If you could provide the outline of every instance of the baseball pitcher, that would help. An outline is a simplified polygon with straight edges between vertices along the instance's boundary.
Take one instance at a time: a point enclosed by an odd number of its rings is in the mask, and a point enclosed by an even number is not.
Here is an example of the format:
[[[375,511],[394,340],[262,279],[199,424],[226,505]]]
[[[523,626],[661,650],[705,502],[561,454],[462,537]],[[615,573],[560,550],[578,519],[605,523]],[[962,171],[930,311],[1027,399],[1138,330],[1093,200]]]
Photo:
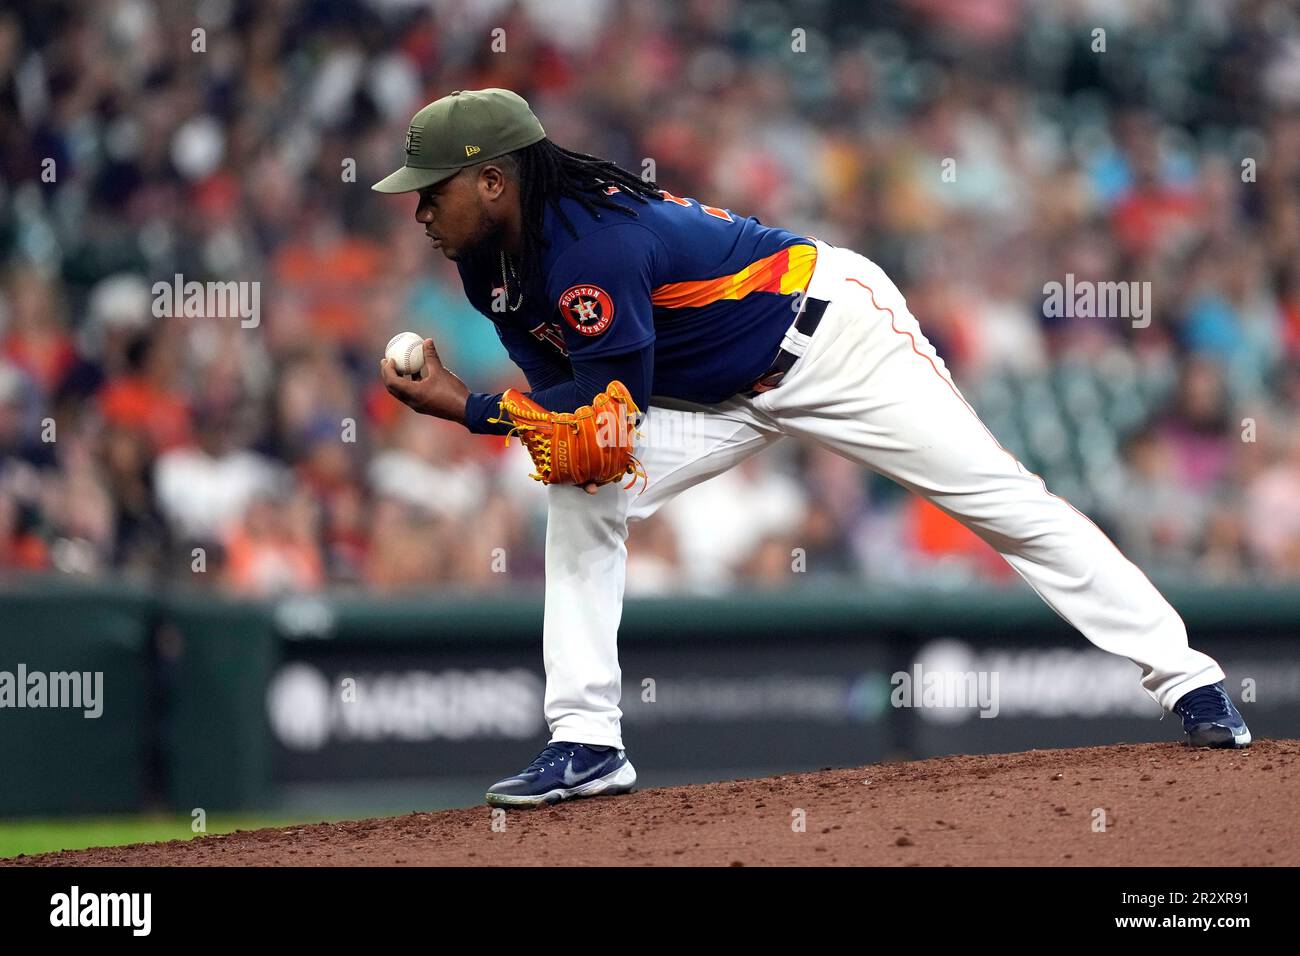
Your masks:
[[[790,436],[812,441],[895,480],[958,519],[998,551],[1046,603],[1098,647],[1139,664],[1143,689],[1167,712],[1178,712],[1192,746],[1246,747],[1251,733],[1221,685],[1225,675],[1214,659],[1190,648],[1182,619],[1145,576],[1100,530],[999,444],[966,401],[893,282],[875,263],[856,252],[666,191],[613,163],[556,146],[522,97],[504,89],[455,91],[418,111],[407,132],[405,165],[372,187],[382,193],[418,193],[416,216],[435,248],[457,263],[468,300],[490,321],[530,388],[495,394],[473,392],[439,360],[433,341],[425,340],[425,372],[418,381],[399,375],[388,359],[380,367],[388,391],[416,411],[460,423],[474,433],[518,436],[549,496],[543,648],[550,743],[527,767],[489,787],[488,804],[524,808],[576,797],[630,792],[637,778],[622,739],[617,635],[623,604],[628,523],[646,518],[672,497]],[[650,419],[673,440],[637,443],[638,427]]]

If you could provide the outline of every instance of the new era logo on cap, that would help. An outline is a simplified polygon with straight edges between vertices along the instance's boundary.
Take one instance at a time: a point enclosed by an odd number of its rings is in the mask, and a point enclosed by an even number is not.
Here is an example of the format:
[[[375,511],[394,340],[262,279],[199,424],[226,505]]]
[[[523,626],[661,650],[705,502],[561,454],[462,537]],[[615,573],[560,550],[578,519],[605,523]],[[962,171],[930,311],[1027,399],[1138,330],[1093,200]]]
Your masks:
[[[478,153],[482,150],[477,146],[465,145],[465,152],[467,157]]]

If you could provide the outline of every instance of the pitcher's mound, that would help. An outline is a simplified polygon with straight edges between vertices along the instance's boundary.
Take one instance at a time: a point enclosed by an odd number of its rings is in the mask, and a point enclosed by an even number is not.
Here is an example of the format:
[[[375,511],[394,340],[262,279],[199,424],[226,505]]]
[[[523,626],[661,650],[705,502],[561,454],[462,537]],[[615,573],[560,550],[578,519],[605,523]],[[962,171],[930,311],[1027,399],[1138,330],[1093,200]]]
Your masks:
[[[1193,750],[1180,743],[1142,744],[943,758],[640,791],[629,795],[587,799],[531,811],[494,812],[488,806],[343,823],[297,826],[154,844],[60,852],[2,862],[36,865],[540,865],[1107,865],[1238,866],[1300,864],[1300,839],[1294,826],[1295,794],[1300,791],[1300,740],[1262,740],[1243,751]]]

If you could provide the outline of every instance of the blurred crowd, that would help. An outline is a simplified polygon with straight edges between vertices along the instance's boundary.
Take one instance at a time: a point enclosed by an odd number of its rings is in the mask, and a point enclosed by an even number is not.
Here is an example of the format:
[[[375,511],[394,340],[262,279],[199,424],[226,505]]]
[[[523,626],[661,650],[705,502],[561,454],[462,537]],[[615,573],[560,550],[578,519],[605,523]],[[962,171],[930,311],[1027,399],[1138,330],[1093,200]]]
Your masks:
[[[1080,457],[1040,455],[1047,483],[1084,509],[1146,570],[1217,582],[1300,580],[1300,37],[1300,11],[1281,0],[900,0],[891,3],[584,0],[575,3],[378,0],[106,0],[5,5],[0,29],[0,569],[200,584],[249,595],[345,587],[380,592],[536,587],[542,578],[546,499],[520,447],[409,412],[382,390],[376,370],[385,340],[404,328],[435,337],[445,362],[478,392],[523,384],[488,323],[466,303],[454,267],[424,241],[411,196],[382,197],[368,189],[400,160],[404,129],[416,108],[455,89],[506,86],[526,96],[555,142],[652,172],[662,187],[861,251],[891,272],[963,390],[1010,449],[1031,456],[1054,427],[1083,434]],[[1009,578],[1011,569],[961,526],[888,482],[820,449],[788,442],[681,497],[631,531],[629,593],[795,586],[805,577],[956,585]],[[1045,315],[1044,284],[1075,280],[1151,282],[1151,321]],[[158,317],[154,283],[184,280],[260,282],[260,316]],[[1042,419],[1063,375],[1079,370],[1123,412]]]

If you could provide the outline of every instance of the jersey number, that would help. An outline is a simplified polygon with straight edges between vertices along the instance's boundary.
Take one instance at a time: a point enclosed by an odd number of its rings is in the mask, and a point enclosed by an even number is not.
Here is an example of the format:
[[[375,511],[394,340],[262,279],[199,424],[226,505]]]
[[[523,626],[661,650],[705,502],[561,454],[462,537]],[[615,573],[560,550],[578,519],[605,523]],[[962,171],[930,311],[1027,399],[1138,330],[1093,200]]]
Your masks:
[[[734,222],[733,218],[726,210],[717,207],[699,204],[698,208],[707,214],[728,222]],[[664,200],[685,207],[691,207],[692,203],[688,200],[681,198],[661,189],[660,192]],[[620,191],[617,186],[609,186],[604,191],[608,196]]]
[[[558,349],[566,358],[569,354],[560,329],[554,324],[542,323],[530,330],[531,334],[540,341],[548,342]]]
[[[699,203],[698,207],[707,214],[719,219],[729,222],[734,221],[731,215],[724,209]],[[684,207],[690,207],[692,204],[689,200],[677,197],[665,190],[659,190],[665,200]]]

